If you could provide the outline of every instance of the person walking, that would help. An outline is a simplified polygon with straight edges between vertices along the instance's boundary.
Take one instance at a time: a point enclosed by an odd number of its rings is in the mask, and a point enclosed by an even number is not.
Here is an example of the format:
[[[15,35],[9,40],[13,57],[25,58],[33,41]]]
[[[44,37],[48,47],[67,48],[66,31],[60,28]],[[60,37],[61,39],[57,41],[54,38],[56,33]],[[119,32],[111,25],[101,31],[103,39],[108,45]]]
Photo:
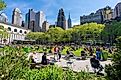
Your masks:
[[[54,58],[56,62],[57,58],[56,60],[57,57],[58,47],[56,47],[58,46],[54,47]]]
[[[61,51],[59,47],[57,52],[58,56],[58,60],[60,63],[61,55]]]

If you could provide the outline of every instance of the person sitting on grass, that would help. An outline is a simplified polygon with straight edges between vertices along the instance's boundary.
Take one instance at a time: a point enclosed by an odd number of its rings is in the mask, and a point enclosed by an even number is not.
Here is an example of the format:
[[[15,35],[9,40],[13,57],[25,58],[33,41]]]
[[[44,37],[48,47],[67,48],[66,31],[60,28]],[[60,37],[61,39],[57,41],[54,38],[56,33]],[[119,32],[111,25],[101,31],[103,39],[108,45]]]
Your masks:
[[[28,55],[28,56],[27,60],[31,60],[31,63],[36,63],[37,57],[35,52],[31,53]]]
[[[101,64],[100,65],[98,58],[97,60],[95,55],[92,56],[94,57],[90,59],[90,61],[91,65],[94,70],[94,72],[98,74],[99,73],[103,70],[103,68]],[[97,70],[99,71],[96,71]]]
[[[47,65],[48,61],[47,63],[47,56],[46,58],[47,54],[45,52],[43,56],[42,55],[42,60],[41,64],[46,65]]]

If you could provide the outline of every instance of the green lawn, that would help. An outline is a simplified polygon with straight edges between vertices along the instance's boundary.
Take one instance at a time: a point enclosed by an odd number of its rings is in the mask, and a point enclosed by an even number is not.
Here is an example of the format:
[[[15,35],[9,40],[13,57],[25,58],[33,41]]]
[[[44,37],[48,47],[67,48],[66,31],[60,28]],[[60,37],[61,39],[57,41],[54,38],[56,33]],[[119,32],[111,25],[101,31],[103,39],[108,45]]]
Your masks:
[[[84,48],[81,48],[75,51],[71,51],[73,52],[75,56],[80,56],[81,52],[83,49]],[[62,54],[64,54],[65,55],[67,50],[71,50],[71,48],[66,46],[65,49],[62,50]]]
[[[61,50],[63,51],[60,53],[65,55],[67,50],[69,50],[71,48],[66,46],[65,45],[65,49]]]
[[[75,56],[81,56],[81,51],[84,49],[82,48],[77,49],[79,50],[73,51],[73,52]]]

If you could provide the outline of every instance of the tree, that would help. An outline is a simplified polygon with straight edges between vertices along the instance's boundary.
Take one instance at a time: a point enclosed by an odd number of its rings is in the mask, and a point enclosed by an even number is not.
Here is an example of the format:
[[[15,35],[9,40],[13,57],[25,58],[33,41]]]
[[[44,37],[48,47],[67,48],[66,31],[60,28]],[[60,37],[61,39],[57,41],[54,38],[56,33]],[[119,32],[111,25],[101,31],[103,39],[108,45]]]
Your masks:
[[[108,80],[121,80],[121,37],[117,38],[117,43],[118,41],[117,48],[118,49],[116,53],[115,51],[115,54],[114,54],[112,62],[113,62],[112,65],[107,65],[105,71],[107,74],[107,76]]]
[[[111,43],[114,43],[116,38],[119,38],[117,37],[121,36],[121,22],[113,21],[111,22],[106,24],[106,26],[103,31],[102,33],[103,37],[102,35],[103,39],[103,41]]]
[[[56,28],[50,28],[46,33],[49,37],[49,42],[60,42],[62,39],[63,34],[64,30],[63,29],[59,27],[54,27]]]
[[[27,34],[26,37],[27,39],[34,40],[42,39],[44,35],[44,33],[42,32],[31,32]]]
[[[7,29],[3,28],[5,27],[0,25],[0,34],[1,42],[4,41],[4,44],[6,42],[9,36],[8,31],[7,33]]]
[[[105,26],[106,25],[94,23],[88,23],[75,27],[74,28],[75,31],[73,32],[77,35],[75,36],[79,38],[82,37],[81,40],[87,41],[90,40],[96,41],[94,40],[99,40],[100,34],[103,30]]]
[[[5,2],[2,0],[0,0],[0,11],[4,9],[6,6]]]
[[[63,30],[63,29],[59,27],[55,27],[54,29],[54,27],[50,28],[47,32],[43,33],[39,32],[30,32],[27,36],[27,38],[41,41],[50,42],[50,43],[57,42],[57,43],[60,42],[77,42],[84,41],[93,40],[93,41],[97,39],[98,41],[99,39],[100,33],[101,33],[105,26],[101,24],[93,23],[88,23],[90,24],[86,24],[74,27],[75,28],[71,28],[67,30]]]

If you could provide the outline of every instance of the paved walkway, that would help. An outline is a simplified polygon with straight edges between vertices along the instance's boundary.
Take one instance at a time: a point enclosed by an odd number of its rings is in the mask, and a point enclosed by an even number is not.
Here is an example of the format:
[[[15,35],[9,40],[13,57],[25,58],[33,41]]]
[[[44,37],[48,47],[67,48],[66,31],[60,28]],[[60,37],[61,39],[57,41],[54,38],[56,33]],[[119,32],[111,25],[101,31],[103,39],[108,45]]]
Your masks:
[[[89,58],[86,60],[81,60],[71,59],[70,61],[64,60],[66,59],[61,59],[60,62],[55,62],[55,64],[61,67],[69,67],[74,71],[78,72],[82,71],[93,72],[92,68],[90,64],[90,59]],[[105,61],[102,61],[100,62],[103,67],[105,67],[106,64],[111,64],[111,61],[109,60]],[[37,61],[40,62],[41,62],[41,58],[43,54],[42,53],[38,53],[37,56],[39,60]],[[48,59],[50,59],[50,58],[55,56],[52,55],[47,56]],[[70,65],[66,63],[68,62],[72,62],[72,64]],[[62,57],[63,57],[63,56],[62,55]],[[104,71],[103,72],[104,74]]]

